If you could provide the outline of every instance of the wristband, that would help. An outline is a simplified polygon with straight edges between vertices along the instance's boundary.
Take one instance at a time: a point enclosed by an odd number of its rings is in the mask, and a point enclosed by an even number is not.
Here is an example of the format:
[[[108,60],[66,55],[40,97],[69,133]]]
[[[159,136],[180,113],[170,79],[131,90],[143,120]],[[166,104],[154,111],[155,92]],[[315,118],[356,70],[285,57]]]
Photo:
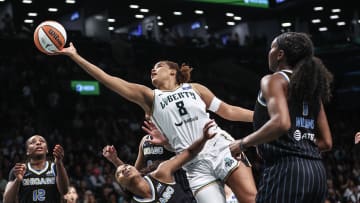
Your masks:
[[[243,139],[240,139],[239,144],[239,149],[242,151],[246,151],[246,147],[244,146]]]

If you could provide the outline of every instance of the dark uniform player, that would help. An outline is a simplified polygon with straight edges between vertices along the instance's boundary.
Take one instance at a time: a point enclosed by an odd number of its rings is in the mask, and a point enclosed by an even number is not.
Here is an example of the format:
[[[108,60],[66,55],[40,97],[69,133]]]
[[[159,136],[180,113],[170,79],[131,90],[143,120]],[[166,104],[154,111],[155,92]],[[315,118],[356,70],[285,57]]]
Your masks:
[[[313,45],[308,36],[302,33],[291,32],[280,35],[273,41],[269,55],[269,68],[276,73],[264,77],[261,81],[261,89],[256,103],[254,115],[254,124],[255,132],[233,143],[230,147],[234,156],[249,146],[257,145],[258,152],[264,161],[264,168],[260,182],[256,202],[277,203],[319,203],[325,201],[327,188],[326,181],[326,172],[321,159],[320,151],[329,150],[332,146],[332,140],[324,108],[322,103],[330,99],[330,92],[329,88],[332,77],[320,60],[313,56]]]
[[[117,167],[115,175],[117,182],[125,189],[133,194],[133,201],[138,202],[160,202],[164,203],[168,202],[175,203],[191,203],[184,194],[184,192],[175,181],[173,174],[187,162],[193,158],[201,151],[207,140],[213,138],[216,134],[209,134],[208,129],[215,125],[213,121],[206,123],[203,131],[204,136],[197,140],[186,149],[172,158],[162,162],[158,166],[155,170],[147,174],[143,177],[141,173],[133,166],[125,164],[117,157],[116,149],[112,146],[105,146],[103,150],[103,155]]]
[[[26,171],[23,177],[21,186],[19,190],[20,198],[20,202],[29,202],[25,200],[32,200],[32,202],[42,201],[53,202],[59,202],[60,195],[56,187],[56,169],[54,163],[50,162],[51,161],[46,161],[44,169],[39,171],[32,168],[29,162],[26,165]],[[9,180],[13,182],[16,178],[14,174],[14,169],[10,173]]]
[[[320,110],[320,103],[315,103],[309,104],[291,100],[291,98],[288,102],[291,121],[291,126],[287,133],[283,134],[278,139],[271,142],[258,145],[257,149],[258,153],[264,161],[265,166],[258,193],[258,198],[257,202],[297,202],[297,200],[302,200],[299,202],[323,202],[326,192],[326,172],[321,161],[321,156],[318,148],[316,144],[316,126],[318,114]],[[264,98],[259,95],[255,108],[254,117],[254,129],[257,130],[260,128],[270,119]],[[291,76],[291,71],[282,71],[277,74],[280,74],[288,81]],[[297,193],[300,197],[292,196]],[[282,190],[280,194],[278,190]],[[269,192],[270,189],[274,192]]]
[[[156,161],[164,161],[169,159],[176,155],[175,154],[175,153],[168,150],[162,146],[153,144],[150,142],[151,138],[152,140],[151,135],[145,135],[142,140],[139,146],[139,151],[137,161],[135,164],[136,168],[138,163],[141,169],[141,167],[146,167],[150,165]],[[144,163],[146,164],[141,164]]]
[[[180,203],[187,203],[190,201],[181,187],[181,185],[175,182],[171,183],[168,183],[162,182],[154,178],[150,175],[147,175],[144,177],[150,186],[151,190],[154,191],[154,195],[150,198],[141,198],[134,196],[133,199],[134,202],[140,203],[147,202],[145,203],[152,202],[159,202]]]
[[[12,202],[29,203],[36,202],[57,203],[61,202],[62,195],[66,194],[69,182],[62,160],[64,156],[64,151],[60,145],[56,145],[53,151],[53,154],[55,158],[55,162],[47,161],[46,156],[48,150],[46,141],[42,136],[34,135],[26,141],[27,154],[29,158],[29,161],[25,163],[17,163],[11,171],[9,177],[9,182],[6,187],[4,195],[4,203]]]
[[[139,146],[139,150],[137,159],[135,165],[136,168],[140,170],[141,169],[145,167],[149,167],[150,165],[159,161],[161,162],[169,159],[176,155],[175,154],[175,153],[168,150],[164,147],[160,145],[157,145],[153,144],[149,141],[152,137],[149,135],[145,135],[147,136],[144,136]],[[183,169],[179,168],[181,169],[177,170],[174,174],[175,180],[176,183],[180,185],[181,188],[184,192],[184,196],[187,197],[186,203],[187,202],[196,202],[195,198],[194,198],[190,187],[188,181],[186,173]]]

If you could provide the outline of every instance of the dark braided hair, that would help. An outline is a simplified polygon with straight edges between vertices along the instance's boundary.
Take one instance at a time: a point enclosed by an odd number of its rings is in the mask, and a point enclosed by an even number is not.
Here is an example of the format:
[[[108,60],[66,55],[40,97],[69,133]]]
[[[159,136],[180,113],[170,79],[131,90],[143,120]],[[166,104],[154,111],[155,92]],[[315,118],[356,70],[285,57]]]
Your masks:
[[[331,97],[331,92],[330,85],[333,79],[332,74],[327,69],[320,59],[314,56],[314,47],[312,42],[308,35],[304,33],[288,32],[280,35],[276,38],[276,42],[280,50],[283,50],[288,65],[292,67],[293,73],[291,77],[289,88],[289,98],[291,98],[302,101],[312,101],[317,102],[321,100],[324,102],[328,102]]]

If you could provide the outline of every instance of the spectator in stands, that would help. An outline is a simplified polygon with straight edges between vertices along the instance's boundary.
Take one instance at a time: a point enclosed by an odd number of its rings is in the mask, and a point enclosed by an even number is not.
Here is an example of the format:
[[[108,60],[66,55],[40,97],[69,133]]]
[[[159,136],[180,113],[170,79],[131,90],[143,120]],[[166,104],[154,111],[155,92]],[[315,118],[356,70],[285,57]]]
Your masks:
[[[77,203],[78,199],[78,196],[76,188],[74,186],[70,186],[67,193],[64,196],[65,203]]]

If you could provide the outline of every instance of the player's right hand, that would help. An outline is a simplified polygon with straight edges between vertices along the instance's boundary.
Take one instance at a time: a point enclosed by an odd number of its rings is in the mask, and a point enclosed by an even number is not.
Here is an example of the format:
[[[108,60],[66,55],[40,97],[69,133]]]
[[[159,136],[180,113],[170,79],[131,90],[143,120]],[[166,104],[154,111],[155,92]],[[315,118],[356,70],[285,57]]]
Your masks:
[[[215,130],[211,130],[211,128],[216,126],[216,124],[214,120],[210,120],[210,121],[206,123],[203,129],[203,135],[205,139],[209,139],[213,138],[216,134],[217,133],[213,131]]]
[[[26,171],[26,165],[23,163],[16,163],[14,169],[14,171],[13,172],[17,180],[22,181]]]

